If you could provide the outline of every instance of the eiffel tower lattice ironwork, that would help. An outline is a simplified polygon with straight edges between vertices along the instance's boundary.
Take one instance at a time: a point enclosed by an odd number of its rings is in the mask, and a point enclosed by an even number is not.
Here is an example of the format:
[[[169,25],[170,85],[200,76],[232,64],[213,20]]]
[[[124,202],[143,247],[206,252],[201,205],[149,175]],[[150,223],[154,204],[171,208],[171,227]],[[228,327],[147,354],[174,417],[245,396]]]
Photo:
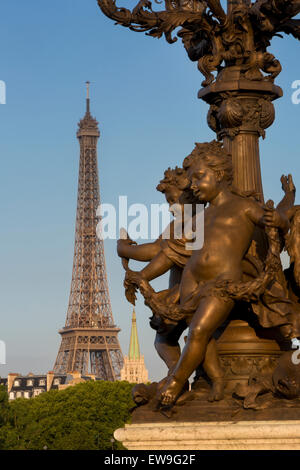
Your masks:
[[[54,367],[55,373],[79,372],[83,375],[90,373],[104,380],[114,381],[120,379],[120,371],[123,365],[123,357],[119,343],[118,336],[119,329],[115,326],[112,313],[107,280],[103,240],[99,239],[96,234],[97,219],[96,212],[100,202],[100,197],[97,158],[97,144],[100,134],[97,121],[91,116],[90,111],[89,82],[87,82],[87,89],[86,114],[80,122],[77,134],[80,144],[80,156],[77,209],[73,269],[69,303],[65,327],[59,332],[62,337],[61,344]]]

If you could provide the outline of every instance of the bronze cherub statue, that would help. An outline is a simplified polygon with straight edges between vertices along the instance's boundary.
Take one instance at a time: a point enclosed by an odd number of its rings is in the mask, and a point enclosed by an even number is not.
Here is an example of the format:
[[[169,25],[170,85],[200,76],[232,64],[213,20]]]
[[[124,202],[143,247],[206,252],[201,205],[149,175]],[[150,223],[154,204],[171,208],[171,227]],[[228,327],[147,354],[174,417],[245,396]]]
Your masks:
[[[264,206],[249,195],[238,192],[232,185],[232,171],[231,157],[220,143],[213,142],[204,144],[197,144],[193,152],[184,160],[184,168],[190,183],[190,187],[199,203],[209,203],[209,207],[205,209],[205,241],[202,249],[193,251],[184,250],[184,258],[169,247],[173,244],[184,247],[184,240],[164,240],[166,251],[162,248],[140,274],[127,270],[125,285],[139,287],[148,305],[162,324],[168,322],[176,329],[180,321],[184,327],[189,326],[189,334],[186,345],[180,357],[178,348],[167,377],[159,388],[159,401],[163,407],[172,407],[185,389],[186,381],[202,362],[209,377],[210,365],[214,372],[210,377],[213,385],[210,399],[218,400],[223,398],[223,376],[215,346],[214,333],[230,313],[236,300],[246,300],[250,302],[262,325],[267,328],[279,327],[282,337],[290,339],[296,335],[300,335],[300,312],[295,303],[288,297],[288,290],[282,278],[283,273],[281,268],[280,257],[284,237],[288,236],[289,220],[294,212],[295,189],[291,176],[281,178],[285,196],[275,211],[269,202]],[[265,268],[257,269],[257,278],[245,281],[246,265],[249,260],[249,255],[254,229],[257,224],[265,229],[269,239],[269,252],[265,262]],[[170,269],[174,264],[174,258],[183,269],[180,282],[163,292],[155,293],[148,282]],[[235,251],[233,256],[233,244]]]

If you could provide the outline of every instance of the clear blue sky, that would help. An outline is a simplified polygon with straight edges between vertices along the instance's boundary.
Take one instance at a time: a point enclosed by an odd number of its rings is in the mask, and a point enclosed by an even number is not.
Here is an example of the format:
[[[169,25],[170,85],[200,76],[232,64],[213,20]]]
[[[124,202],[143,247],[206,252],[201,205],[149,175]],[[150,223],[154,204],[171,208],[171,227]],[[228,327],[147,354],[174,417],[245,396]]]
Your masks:
[[[92,81],[92,112],[100,123],[99,161],[102,202],[116,204],[119,195],[127,195],[130,202],[163,203],[162,195],[156,192],[155,188],[165,169],[180,164],[196,142],[211,140],[213,135],[206,123],[207,105],[196,98],[202,79],[195,64],[189,61],[181,44],[169,45],[163,39],[157,40],[115,25],[100,12],[96,0],[15,0],[1,5],[1,58],[0,79],[7,83],[7,105],[0,105],[1,205],[0,338],[7,343],[7,366],[0,366],[0,375],[4,376],[9,371],[24,373],[49,371],[53,366],[60,341],[57,330],[64,325],[69,294],[72,267],[79,150],[76,135],[77,123],[84,113],[85,81]],[[300,189],[300,153],[299,149],[300,107],[291,103],[291,83],[300,78],[300,44],[292,38],[274,39],[270,50],[282,61],[283,71],[276,81],[284,89],[284,97],[276,102],[277,121],[267,133],[267,138],[261,145],[261,159],[265,196],[278,202],[281,198],[280,177],[282,173],[292,173]],[[106,244],[106,258],[114,318],[121,328],[120,339],[123,352],[127,354],[130,332],[131,308],[123,296],[123,272],[115,250],[115,242],[109,240]],[[152,379],[160,378],[166,371],[152,348],[154,333],[148,325],[149,311],[140,299],[137,305],[138,329],[141,347]],[[123,2],[132,6],[134,2]],[[161,281],[157,286],[165,287]]]

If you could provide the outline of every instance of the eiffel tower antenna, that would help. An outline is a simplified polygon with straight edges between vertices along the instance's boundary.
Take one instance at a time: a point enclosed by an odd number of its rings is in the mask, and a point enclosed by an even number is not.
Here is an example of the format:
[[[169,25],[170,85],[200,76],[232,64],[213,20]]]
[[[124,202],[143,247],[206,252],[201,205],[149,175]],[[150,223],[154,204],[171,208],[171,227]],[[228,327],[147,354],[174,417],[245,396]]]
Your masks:
[[[86,112],[89,113],[90,113],[90,81],[87,81],[86,84],[87,91],[86,106]]]

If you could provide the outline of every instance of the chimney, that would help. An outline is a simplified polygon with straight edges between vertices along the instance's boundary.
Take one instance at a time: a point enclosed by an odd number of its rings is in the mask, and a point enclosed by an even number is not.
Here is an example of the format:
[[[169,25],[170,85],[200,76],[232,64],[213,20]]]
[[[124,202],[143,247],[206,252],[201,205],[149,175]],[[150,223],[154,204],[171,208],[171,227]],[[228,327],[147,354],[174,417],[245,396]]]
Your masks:
[[[9,373],[8,376],[7,385],[8,389],[8,393],[10,392],[13,386],[14,382],[14,380],[20,375],[16,373]]]
[[[49,391],[51,389],[54,377],[54,373],[53,371],[49,371],[47,374],[47,391]]]

